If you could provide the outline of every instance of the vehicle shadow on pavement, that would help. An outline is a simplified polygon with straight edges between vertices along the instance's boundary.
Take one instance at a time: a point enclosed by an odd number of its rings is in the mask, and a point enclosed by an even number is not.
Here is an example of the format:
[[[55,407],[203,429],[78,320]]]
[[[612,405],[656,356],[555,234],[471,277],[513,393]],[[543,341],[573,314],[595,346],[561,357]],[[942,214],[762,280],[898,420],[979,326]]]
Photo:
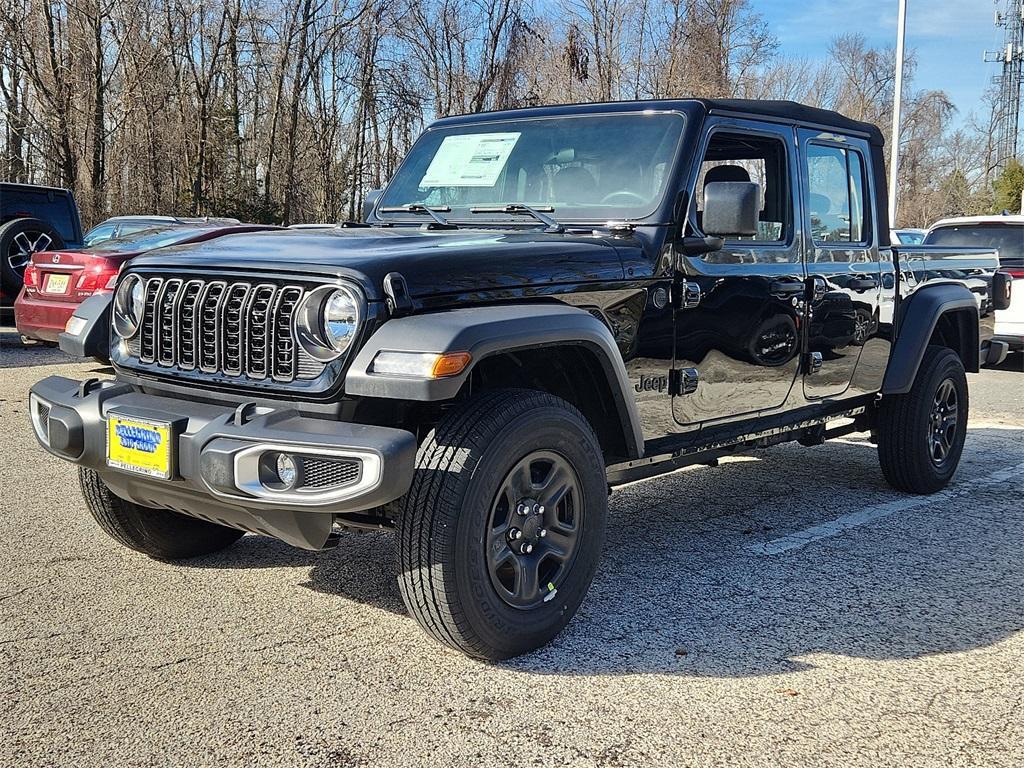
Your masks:
[[[21,343],[19,336],[14,329],[6,329],[0,330],[0,368],[22,368],[67,365],[82,361],[66,354],[54,345],[44,344],[32,346],[26,346]],[[96,369],[87,372],[103,375],[113,375],[113,369],[109,367],[96,363]]]
[[[879,505],[924,499],[895,492],[882,479],[874,446],[858,438],[814,448],[781,446],[712,468],[700,468],[627,486],[611,495],[604,561],[580,613],[550,646],[505,664],[527,673],[599,675],[652,673],[723,677],[779,674],[815,666],[818,654],[884,660],[963,651],[990,645],[1024,628],[1024,509],[1012,496],[1020,490],[1018,479],[978,485],[977,478],[1024,462],[1024,428],[970,429],[968,450],[949,494],[776,556],[760,551],[766,542]],[[189,562],[194,567],[225,568],[307,567],[301,587],[405,615],[396,580],[395,542],[392,533],[350,533],[333,550],[312,554],[268,538],[247,536],[221,555]]]
[[[338,547],[322,552],[306,551],[268,537],[247,535],[222,553],[186,561],[187,567],[221,569],[286,568],[310,567],[307,578],[300,585],[316,592],[345,598],[400,614],[407,614],[399,593],[396,581],[394,537],[390,532],[342,532]]]
[[[1024,429],[971,429],[966,456],[949,495],[796,549],[769,556],[757,545],[861,510],[899,500],[922,499],[892,491],[881,478],[874,448],[867,443],[836,443],[810,450],[788,445],[756,454],[757,460],[672,475],[625,488],[612,496],[605,559],[580,614],[551,646],[509,663],[524,672],[592,675],[654,673],[725,677],[780,674],[821,664],[816,655],[888,660],[965,651],[991,645],[1024,628],[1024,506],[1019,504],[1020,476],[987,485],[977,479],[1024,461]]]

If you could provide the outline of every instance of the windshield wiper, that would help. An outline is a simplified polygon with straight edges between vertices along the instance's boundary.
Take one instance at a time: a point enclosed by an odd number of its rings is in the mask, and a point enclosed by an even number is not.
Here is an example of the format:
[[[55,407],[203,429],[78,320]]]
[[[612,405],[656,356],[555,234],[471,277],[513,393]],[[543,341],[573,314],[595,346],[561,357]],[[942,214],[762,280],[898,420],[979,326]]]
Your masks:
[[[487,207],[472,207],[468,210],[473,214],[484,213],[503,213],[513,215],[529,215],[544,224],[546,233],[561,233],[565,231],[563,226],[553,217],[546,215],[543,211],[553,212],[555,208],[547,207],[539,209],[520,203],[511,203],[503,206]]]
[[[445,217],[441,216],[439,212],[451,212],[450,206],[443,206],[429,207],[425,205],[416,203],[400,206],[379,207],[377,211],[383,213],[409,213],[424,214],[430,216],[436,224],[443,228],[450,229],[458,229],[457,225],[450,223]]]

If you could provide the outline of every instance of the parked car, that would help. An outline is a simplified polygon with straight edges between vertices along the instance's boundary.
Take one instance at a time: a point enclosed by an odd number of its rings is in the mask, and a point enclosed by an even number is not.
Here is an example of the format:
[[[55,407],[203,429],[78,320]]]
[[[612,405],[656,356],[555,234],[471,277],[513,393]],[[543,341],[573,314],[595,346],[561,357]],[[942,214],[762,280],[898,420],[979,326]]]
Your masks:
[[[902,229],[895,229],[891,231],[891,240],[893,244],[912,245],[918,245],[923,243],[927,231],[923,229],[908,228]]]
[[[149,215],[125,215],[108,218],[88,231],[84,237],[84,245],[88,247],[107,240],[122,238],[137,232],[147,229],[160,226],[187,226],[194,225],[229,226],[241,224],[238,219],[221,217],[217,218],[204,217],[196,218],[186,218],[169,216]]]
[[[113,291],[119,270],[124,262],[142,253],[170,246],[207,241],[227,235],[259,231],[273,228],[261,225],[225,225],[216,221],[191,224],[165,223],[76,251],[60,250],[35,252],[24,274],[24,286],[14,305],[16,327],[23,341],[55,342],[79,304],[94,294]]]
[[[499,660],[534,649],[553,639],[579,609],[602,556],[609,487],[792,439],[808,446],[855,431],[875,436],[883,476],[898,490],[932,494],[947,485],[957,469],[967,432],[967,372],[1004,359],[1005,345],[991,343],[993,310],[1002,308],[1009,289],[993,249],[890,246],[881,132],[874,126],[790,102],[676,100],[549,107],[441,119],[419,138],[364,222],[330,233],[284,230],[225,238],[135,258],[118,278],[109,332],[115,380],[81,382],[54,375],[32,386],[29,409],[36,436],[45,450],[77,465],[86,503],[101,528],[123,545],[167,561],[225,549],[248,530],[312,550],[332,547],[342,528],[396,529],[399,588],[410,614],[437,640],[473,656]],[[981,302],[960,279],[909,279],[911,261],[973,276],[986,286]]]
[[[0,305],[10,306],[21,289],[24,271],[33,253],[43,250],[80,248],[83,242],[82,230],[77,206],[72,192],[66,189],[0,181]]]
[[[927,244],[957,247],[981,247],[998,249],[1001,269],[1011,275],[1015,280],[1022,281],[1009,308],[995,312],[994,338],[1008,343],[1010,350],[1018,352],[1024,351],[1024,215],[1000,215],[996,216],[963,217],[943,219],[935,224],[928,232],[925,240]]]

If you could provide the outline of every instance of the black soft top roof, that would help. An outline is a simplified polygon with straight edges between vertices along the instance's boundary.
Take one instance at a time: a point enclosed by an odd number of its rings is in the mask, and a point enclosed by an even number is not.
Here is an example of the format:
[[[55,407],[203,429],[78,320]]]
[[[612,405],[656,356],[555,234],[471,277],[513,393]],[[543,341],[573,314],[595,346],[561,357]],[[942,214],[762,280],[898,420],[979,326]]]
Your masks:
[[[884,145],[884,140],[880,129],[873,124],[851,119],[835,111],[812,107],[792,101],[776,100],[710,99],[697,99],[709,113],[739,113],[762,116],[772,119],[798,123],[813,124],[826,127],[832,127],[845,131],[859,133],[865,135],[871,143],[880,147]]]
[[[440,118],[434,125],[440,126],[458,123],[481,122],[504,118],[541,117],[560,115],[633,111],[644,109],[675,109],[692,112],[695,108],[709,114],[738,114],[784,122],[807,124],[859,134],[868,138],[871,144],[881,147],[884,143],[881,132],[876,125],[851,119],[835,111],[817,108],[791,101],[773,100],[701,99],[671,99],[585,103],[543,106],[521,109],[470,114]]]

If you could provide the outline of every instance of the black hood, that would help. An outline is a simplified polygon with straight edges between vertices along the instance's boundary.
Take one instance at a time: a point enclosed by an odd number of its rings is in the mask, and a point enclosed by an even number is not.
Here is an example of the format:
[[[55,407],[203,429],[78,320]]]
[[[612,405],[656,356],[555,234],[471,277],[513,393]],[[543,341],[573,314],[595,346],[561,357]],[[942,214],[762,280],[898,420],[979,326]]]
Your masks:
[[[529,285],[569,283],[622,279],[622,267],[616,251],[607,238],[589,234],[548,234],[531,230],[497,230],[489,229],[427,230],[416,227],[358,228],[313,231],[291,230],[232,235],[201,243],[161,249],[133,259],[132,267],[175,270],[198,269],[342,277],[358,282],[371,300],[381,300],[383,277],[390,272],[401,272],[412,296],[417,299],[442,294],[480,293]]]

